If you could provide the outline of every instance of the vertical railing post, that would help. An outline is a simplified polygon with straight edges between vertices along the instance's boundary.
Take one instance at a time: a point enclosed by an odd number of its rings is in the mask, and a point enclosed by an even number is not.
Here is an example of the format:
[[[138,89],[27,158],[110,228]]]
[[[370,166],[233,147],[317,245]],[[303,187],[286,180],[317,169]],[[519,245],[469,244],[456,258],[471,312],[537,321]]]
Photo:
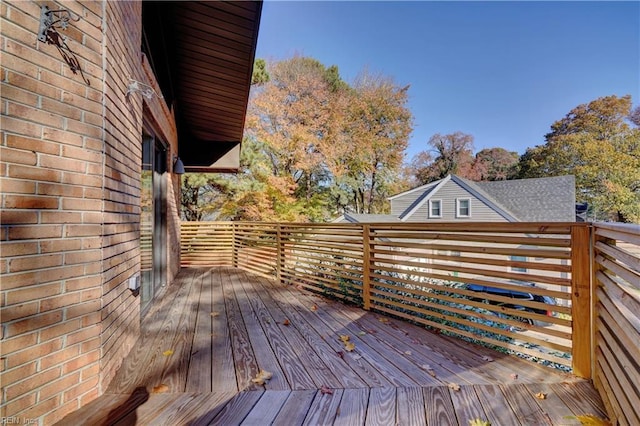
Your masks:
[[[362,281],[362,292],[363,306],[365,310],[370,310],[371,304],[370,294],[371,276],[371,238],[370,225],[366,224],[362,224],[363,236],[363,259],[362,272],[363,276]]]
[[[592,335],[591,268],[592,247],[591,246],[591,226],[575,225],[571,227],[571,272],[572,316],[572,366],[574,375],[585,378],[591,378],[592,374],[591,370],[593,353],[592,342]]]
[[[239,267],[238,266],[238,256],[236,228],[237,228],[237,224],[234,222],[231,223],[232,231],[232,266],[235,268]]]
[[[284,261],[284,250],[282,238],[282,227],[281,223],[277,223],[276,240],[276,271],[277,281],[282,284],[282,272]]]

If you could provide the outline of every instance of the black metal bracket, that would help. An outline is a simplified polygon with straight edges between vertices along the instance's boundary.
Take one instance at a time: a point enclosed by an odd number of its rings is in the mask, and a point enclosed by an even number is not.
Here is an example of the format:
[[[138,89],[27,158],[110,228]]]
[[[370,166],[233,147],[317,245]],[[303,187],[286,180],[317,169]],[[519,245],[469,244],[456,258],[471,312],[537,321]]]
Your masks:
[[[47,5],[41,6],[40,23],[37,39],[42,42],[56,46],[63,59],[69,66],[72,72],[77,75],[79,72],[86,84],[90,85],[89,81],[85,76],[78,60],[75,54],[69,47],[66,42],[67,38],[61,35],[57,29],[65,30],[68,26],[70,21],[79,21],[80,17],[65,9],[55,10],[50,10]]]
[[[42,42],[47,42],[49,32],[54,31],[58,28],[63,30],[67,28],[70,20],[79,21],[80,18],[69,11],[64,9],[56,10],[50,10],[48,6],[44,5],[41,6],[40,23],[38,35],[38,40]]]

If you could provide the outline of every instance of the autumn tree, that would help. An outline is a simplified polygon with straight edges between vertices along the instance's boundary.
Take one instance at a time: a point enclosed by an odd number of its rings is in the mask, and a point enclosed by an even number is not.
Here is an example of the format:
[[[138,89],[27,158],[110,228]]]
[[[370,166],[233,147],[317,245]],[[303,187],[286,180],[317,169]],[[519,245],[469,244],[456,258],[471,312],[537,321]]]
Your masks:
[[[619,221],[640,223],[640,127],[627,121],[631,114],[631,96],[606,96],[578,106],[573,109],[562,119],[552,124],[551,131],[545,137],[546,143],[527,150],[520,160],[520,177],[540,177],[572,174],[576,176],[577,201],[589,203],[600,219],[604,218]]]
[[[517,176],[518,168],[519,156],[517,152],[507,150],[503,148],[496,147],[484,149],[476,153],[472,167],[476,180],[481,181],[511,180]]]
[[[399,87],[389,78],[364,71],[356,80],[353,90],[342,93],[343,100],[347,101],[343,114],[346,121],[342,122],[341,132],[343,149],[334,152],[331,170],[346,196],[344,210],[360,213],[376,213],[384,211],[387,197],[396,189],[394,185],[400,173],[409,136],[412,129],[412,116],[407,107],[407,87]]]
[[[471,178],[473,162],[474,139],[472,135],[458,131],[451,134],[447,134],[443,135],[438,133],[433,135],[428,142],[430,149],[419,153],[412,159],[412,163],[415,167],[414,174],[420,184],[425,184],[445,177],[450,174],[455,174],[464,177]]]

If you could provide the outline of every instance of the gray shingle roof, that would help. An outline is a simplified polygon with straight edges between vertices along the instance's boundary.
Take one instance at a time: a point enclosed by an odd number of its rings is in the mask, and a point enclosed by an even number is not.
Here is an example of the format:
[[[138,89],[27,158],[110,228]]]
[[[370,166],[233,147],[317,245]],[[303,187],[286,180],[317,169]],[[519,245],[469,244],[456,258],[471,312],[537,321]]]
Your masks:
[[[575,179],[573,175],[555,177],[483,182],[473,182],[472,184],[487,194],[501,206],[511,213],[520,221],[564,221],[571,222],[575,221]]]
[[[375,214],[360,214],[344,213],[344,219],[349,222],[354,223],[361,223],[396,222],[400,222],[399,218],[395,215]]]

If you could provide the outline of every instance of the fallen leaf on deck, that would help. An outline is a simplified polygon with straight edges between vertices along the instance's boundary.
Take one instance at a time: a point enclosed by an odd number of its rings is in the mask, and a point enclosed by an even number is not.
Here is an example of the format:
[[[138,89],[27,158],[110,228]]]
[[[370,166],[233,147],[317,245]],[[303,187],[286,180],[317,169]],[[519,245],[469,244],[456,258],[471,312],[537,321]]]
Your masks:
[[[345,350],[349,352],[352,352],[355,348],[355,344],[351,342],[346,342],[345,345]]]
[[[169,391],[169,389],[168,385],[164,384],[160,384],[160,385],[153,387],[151,394],[152,393],[165,393]]]
[[[518,379],[518,374],[513,373],[509,376],[514,380]]]
[[[418,339],[412,338],[411,341],[414,344],[421,344],[421,343]]]
[[[476,418],[478,419],[470,420],[469,422],[469,426],[491,426],[491,423],[487,421]]]
[[[348,335],[340,335],[340,340],[344,343],[348,342],[350,340],[350,336]]]
[[[405,354],[406,355],[410,355],[408,356],[412,355],[412,352],[410,350],[408,350],[404,352]]]
[[[301,285],[296,285],[295,288],[299,290],[303,290],[304,287]]]
[[[541,400],[545,400],[547,396],[548,395],[542,392],[538,392],[540,393],[536,393],[535,396],[536,398]]]
[[[170,350],[167,350],[161,353],[165,356],[171,356],[174,352],[175,351],[168,349]]]
[[[315,304],[313,305],[312,305],[310,309],[312,310],[310,311],[314,311],[314,312],[318,310],[318,306]]]
[[[289,319],[285,319],[282,323],[282,325],[287,326],[291,325],[290,324],[290,323]]]
[[[590,426],[609,426],[613,425],[609,421],[592,414],[586,415],[579,415],[574,417],[572,416],[567,416],[567,418],[576,419],[580,421],[581,425]]]
[[[321,394],[333,394],[333,390],[331,388],[327,388],[329,387],[323,385],[320,390]]]
[[[272,373],[261,369],[257,374],[255,378],[252,379],[252,382],[255,383],[259,385],[264,385],[266,381],[272,378]]]
[[[344,359],[344,352],[342,351],[337,351],[336,353],[340,358]]]
[[[495,360],[491,357],[487,356],[482,356],[482,360],[489,362],[493,362]]]
[[[360,336],[363,336],[367,334],[365,331],[361,331],[357,334]]]
[[[387,318],[383,317],[378,317],[378,320],[383,323],[388,323],[391,321]]]
[[[217,317],[221,314],[218,312],[211,312],[210,316],[211,315],[213,317]]]
[[[458,384],[454,383],[449,383],[448,386],[451,389],[455,391],[460,391],[460,386]]]

